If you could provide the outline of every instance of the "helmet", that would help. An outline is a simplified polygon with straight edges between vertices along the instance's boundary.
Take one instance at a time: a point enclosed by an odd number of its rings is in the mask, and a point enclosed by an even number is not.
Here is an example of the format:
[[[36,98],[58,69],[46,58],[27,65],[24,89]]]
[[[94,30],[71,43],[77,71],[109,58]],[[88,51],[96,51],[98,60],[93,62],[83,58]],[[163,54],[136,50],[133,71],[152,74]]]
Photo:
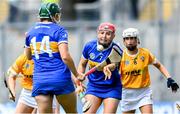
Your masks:
[[[56,13],[60,13],[61,8],[60,8],[58,4],[54,3],[44,3],[46,4],[42,4],[40,9],[39,10],[39,18],[48,18],[52,19],[52,18]]]
[[[139,39],[139,33],[138,29],[134,28],[127,28],[129,29],[125,29],[123,32],[122,36],[123,38],[130,37],[137,37],[135,38]]]
[[[115,32],[116,28],[114,27],[116,26],[108,22],[104,22],[106,23],[101,23],[98,28],[98,32],[100,30],[108,30],[114,32]]]

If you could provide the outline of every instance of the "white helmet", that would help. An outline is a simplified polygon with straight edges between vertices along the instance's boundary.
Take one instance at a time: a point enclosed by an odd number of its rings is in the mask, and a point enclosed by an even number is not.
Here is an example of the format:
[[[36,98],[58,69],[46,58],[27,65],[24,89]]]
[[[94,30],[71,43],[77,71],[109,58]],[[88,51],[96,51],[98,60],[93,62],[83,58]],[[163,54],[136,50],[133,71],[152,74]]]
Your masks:
[[[138,29],[134,28],[128,28],[124,30],[122,36],[123,38],[130,37],[137,37],[135,38],[139,39],[139,33]]]

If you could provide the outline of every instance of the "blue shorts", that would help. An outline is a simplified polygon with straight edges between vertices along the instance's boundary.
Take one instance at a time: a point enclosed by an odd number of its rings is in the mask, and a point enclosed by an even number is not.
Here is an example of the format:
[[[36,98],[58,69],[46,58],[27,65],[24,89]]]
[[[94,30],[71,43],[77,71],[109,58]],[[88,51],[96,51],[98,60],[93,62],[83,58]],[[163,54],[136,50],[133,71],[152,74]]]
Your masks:
[[[56,83],[58,82],[50,83],[43,83],[33,84],[32,96],[34,97],[40,95],[55,95],[68,94],[73,92],[74,90],[75,92],[75,89],[72,81],[66,81],[68,82],[59,83],[61,82]]]
[[[120,100],[121,100],[122,96],[122,87],[123,86],[119,85],[112,87],[103,87],[95,86],[91,84],[88,84],[86,92],[86,94],[91,94],[98,97],[103,99],[108,98],[114,98]]]

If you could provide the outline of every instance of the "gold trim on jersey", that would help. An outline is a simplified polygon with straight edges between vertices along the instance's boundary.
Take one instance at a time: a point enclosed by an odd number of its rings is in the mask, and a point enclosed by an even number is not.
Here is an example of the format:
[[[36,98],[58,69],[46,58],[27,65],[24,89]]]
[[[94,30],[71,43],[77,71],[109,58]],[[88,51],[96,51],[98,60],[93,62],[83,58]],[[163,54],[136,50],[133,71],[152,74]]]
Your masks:
[[[100,63],[97,62],[93,62],[95,61],[88,60],[89,69],[93,68],[94,67]]]
[[[59,52],[58,46],[58,42],[55,42],[51,41],[50,44],[50,49],[51,49],[53,53]],[[40,53],[41,42],[36,42],[36,50],[38,53],[39,55]],[[30,44],[30,48],[32,49],[32,54],[34,54],[34,49],[32,44]],[[44,44],[44,48],[46,51],[46,46]]]

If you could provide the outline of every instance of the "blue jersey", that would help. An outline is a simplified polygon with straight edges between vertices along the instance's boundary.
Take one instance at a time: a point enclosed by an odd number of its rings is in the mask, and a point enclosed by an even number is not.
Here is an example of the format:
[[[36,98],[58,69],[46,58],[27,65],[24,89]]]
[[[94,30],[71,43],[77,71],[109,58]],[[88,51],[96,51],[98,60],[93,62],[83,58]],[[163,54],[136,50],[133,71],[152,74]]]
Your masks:
[[[68,35],[66,30],[61,26],[52,22],[46,23],[39,22],[34,26],[33,26],[27,34],[25,44],[28,49],[28,46],[31,50],[33,59],[35,64],[34,69],[34,75],[33,80],[34,82],[38,81],[39,82],[43,80],[48,82],[49,79],[57,82],[66,81],[71,79],[71,74],[69,69],[65,63],[63,62],[58,49],[58,45],[61,43],[68,43]]]
[[[90,69],[103,61],[108,57],[112,49],[113,45],[117,45],[117,47],[119,47],[120,54],[122,55],[122,50],[118,45],[113,42],[111,44],[108,48],[102,51],[98,51],[97,48],[97,40],[93,40],[95,41],[88,42],[85,46],[83,50],[83,53],[82,54],[84,58],[88,60],[88,64],[89,68]],[[96,71],[88,76],[90,86],[91,85],[101,87],[107,87],[107,86],[111,87],[119,85],[121,85],[120,76],[119,71],[118,73],[118,68],[117,68],[112,72],[112,76],[111,79],[109,79],[105,80],[105,76],[103,72],[104,71]]]

